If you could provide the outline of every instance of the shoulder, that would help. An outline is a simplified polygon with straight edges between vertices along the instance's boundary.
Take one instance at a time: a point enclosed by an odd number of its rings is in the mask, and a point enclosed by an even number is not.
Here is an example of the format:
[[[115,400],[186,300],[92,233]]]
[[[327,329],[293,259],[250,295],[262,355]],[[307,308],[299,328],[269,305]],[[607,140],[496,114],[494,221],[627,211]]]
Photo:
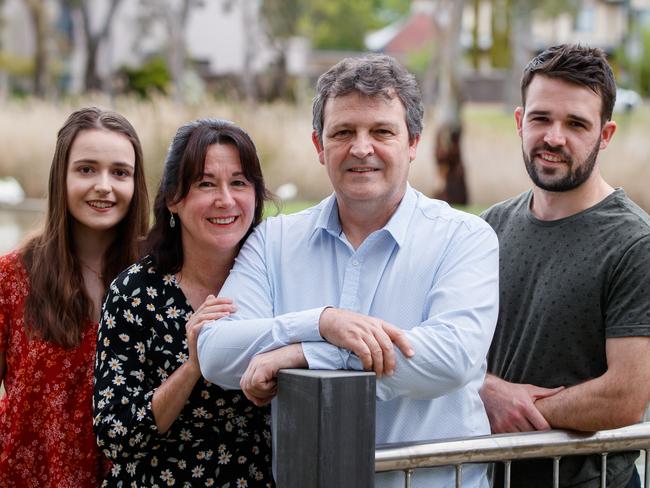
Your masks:
[[[150,256],[145,257],[134,263],[120,273],[113,281],[110,286],[110,292],[118,294],[126,294],[130,295],[133,290],[149,284],[160,279],[160,277]]]
[[[0,256],[0,300],[10,300],[12,296],[15,298],[21,295],[25,295],[28,291],[29,283],[28,275],[23,263],[22,255],[17,250],[13,252]]]
[[[531,191],[529,190],[514,197],[498,203],[490,207],[481,214],[481,218],[488,222],[496,231],[505,222],[514,217],[520,215],[524,215],[529,203]]]
[[[4,281],[7,279],[15,279],[16,274],[21,275],[25,273],[22,256],[18,251],[13,251],[0,257],[0,280]]]
[[[611,200],[600,210],[604,216],[616,223],[622,227],[628,227],[639,235],[639,237],[644,237],[650,235],[650,216],[627,196],[623,190],[619,188],[612,196]]]
[[[425,196],[420,192],[416,192],[418,198],[416,204],[416,209],[413,222],[417,227],[423,224],[428,224],[436,227],[438,231],[445,228],[462,234],[487,231],[491,232],[490,226],[480,217],[467,212],[455,209],[446,202],[429,198]]]
[[[270,243],[286,237],[297,239],[301,236],[307,236],[311,234],[320,220],[323,213],[327,211],[332,202],[333,196],[330,196],[316,205],[292,214],[282,214],[275,216],[267,217],[263,222],[258,225],[248,241],[252,242],[259,241]]]

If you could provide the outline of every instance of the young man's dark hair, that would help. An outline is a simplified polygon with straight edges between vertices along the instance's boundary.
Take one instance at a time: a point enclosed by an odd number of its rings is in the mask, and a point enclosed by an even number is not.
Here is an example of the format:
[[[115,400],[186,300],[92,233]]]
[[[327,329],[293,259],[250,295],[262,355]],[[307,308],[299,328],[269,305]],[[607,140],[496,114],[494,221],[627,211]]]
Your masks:
[[[565,44],[551,47],[541,53],[531,60],[524,70],[521,82],[522,103],[525,108],[528,87],[535,75],[541,75],[562,80],[579,85],[585,86],[600,95],[602,103],[601,108],[601,125],[611,119],[616,96],[616,86],[614,76],[605,54],[601,49],[577,45]]]

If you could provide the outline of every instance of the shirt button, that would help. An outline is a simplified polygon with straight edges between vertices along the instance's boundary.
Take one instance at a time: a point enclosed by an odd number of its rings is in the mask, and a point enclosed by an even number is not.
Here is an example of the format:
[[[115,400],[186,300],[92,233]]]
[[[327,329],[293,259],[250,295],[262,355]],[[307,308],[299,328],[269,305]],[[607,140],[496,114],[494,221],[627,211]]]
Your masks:
[[[359,261],[355,259],[355,260],[352,261],[352,265],[356,267],[357,266],[359,265]]]

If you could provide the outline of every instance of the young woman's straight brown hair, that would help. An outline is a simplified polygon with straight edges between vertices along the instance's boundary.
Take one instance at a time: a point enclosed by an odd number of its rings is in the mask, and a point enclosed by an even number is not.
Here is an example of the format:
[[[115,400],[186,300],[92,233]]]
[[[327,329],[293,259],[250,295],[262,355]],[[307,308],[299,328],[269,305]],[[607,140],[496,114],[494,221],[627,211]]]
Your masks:
[[[89,107],[77,111],[70,115],[58,133],[55,151],[50,171],[47,209],[44,230],[26,243],[21,252],[30,283],[30,290],[25,302],[25,330],[28,337],[41,339],[69,348],[79,345],[84,324],[90,317],[92,306],[84,287],[80,264],[74,253],[71,231],[71,217],[67,205],[67,191],[66,178],[70,148],[79,132],[84,130],[97,129],[112,131],[123,135],[129,139],[135,151],[134,192],[127,214],[117,227],[116,238],[106,251],[102,273],[105,288],[119,272],[137,259],[140,240],[146,233],[148,227],[149,207],[143,167],[143,158],[141,144],[134,128],[124,117],[117,113]]]

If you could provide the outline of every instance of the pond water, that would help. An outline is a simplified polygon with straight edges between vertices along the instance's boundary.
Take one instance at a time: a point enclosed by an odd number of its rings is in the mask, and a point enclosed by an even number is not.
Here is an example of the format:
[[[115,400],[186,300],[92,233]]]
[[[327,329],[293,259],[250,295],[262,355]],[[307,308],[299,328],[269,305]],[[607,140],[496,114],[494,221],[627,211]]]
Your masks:
[[[38,228],[42,220],[43,212],[35,211],[4,209],[0,209],[0,255],[4,254],[17,247],[28,233]]]

